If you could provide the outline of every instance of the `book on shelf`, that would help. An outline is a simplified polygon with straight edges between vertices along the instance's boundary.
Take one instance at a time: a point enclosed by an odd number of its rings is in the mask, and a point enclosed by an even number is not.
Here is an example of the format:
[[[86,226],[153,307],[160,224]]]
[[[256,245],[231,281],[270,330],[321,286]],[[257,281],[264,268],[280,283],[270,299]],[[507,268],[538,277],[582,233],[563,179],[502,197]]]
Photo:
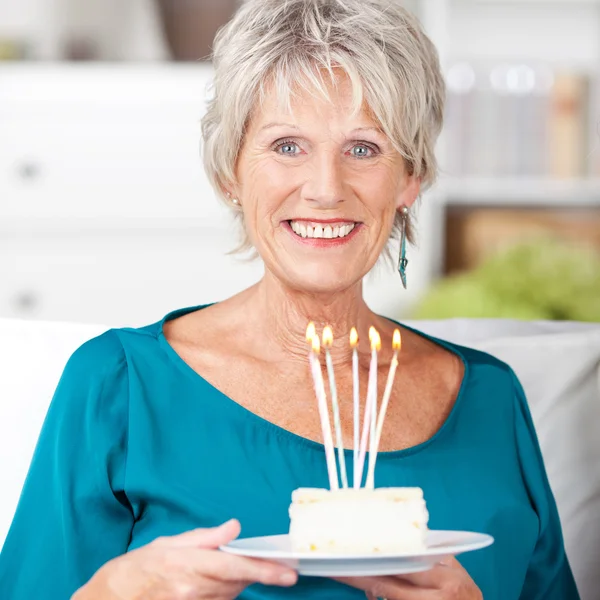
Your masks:
[[[505,65],[479,66],[462,63],[448,72],[448,94],[444,137],[446,146],[442,158],[442,172],[452,177],[526,177],[568,179],[600,175],[600,137],[595,124],[600,123],[600,115],[593,115],[593,93],[600,94],[596,84],[586,73],[551,70],[547,65]]]
[[[550,175],[556,178],[573,178],[584,177],[587,173],[587,155],[589,146],[588,131],[588,100],[590,88],[588,77],[582,74],[561,72],[556,74],[552,90],[549,120]]]

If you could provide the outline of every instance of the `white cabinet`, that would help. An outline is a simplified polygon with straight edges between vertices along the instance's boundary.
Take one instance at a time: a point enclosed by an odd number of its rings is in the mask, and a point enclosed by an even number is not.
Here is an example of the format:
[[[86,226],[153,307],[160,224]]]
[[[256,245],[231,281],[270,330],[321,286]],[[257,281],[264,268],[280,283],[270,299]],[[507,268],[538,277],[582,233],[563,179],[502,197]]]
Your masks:
[[[145,67],[94,65],[87,67],[14,65],[0,68],[0,316],[106,322],[145,322],[176,306],[213,301],[260,277],[260,264],[245,269],[225,254],[236,242],[228,228],[225,209],[218,203],[204,175],[199,150],[199,123],[209,73],[207,67]]]
[[[55,67],[5,67],[0,72],[0,218],[38,219],[215,218],[222,214],[203,173],[199,149],[200,121],[209,73],[208,68],[182,68],[163,65],[152,69],[125,66]]]
[[[154,321],[175,308],[212,302],[232,294],[258,280],[262,272],[261,262],[243,263],[226,255],[233,239],[228,231],[210,227],[175,228],[145,228],[38,232],[34,234],[0,235],[0,316],[114,324],[143,325]]]

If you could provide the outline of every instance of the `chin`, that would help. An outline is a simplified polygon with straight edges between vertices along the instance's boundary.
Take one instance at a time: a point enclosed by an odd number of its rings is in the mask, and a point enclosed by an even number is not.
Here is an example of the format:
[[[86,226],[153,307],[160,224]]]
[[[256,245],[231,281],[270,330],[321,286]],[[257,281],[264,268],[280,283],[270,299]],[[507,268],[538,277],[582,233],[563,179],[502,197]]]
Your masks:
[[[284,269],[285,276],[283,282],[291,288],[302,292],[314,294],[322,294],[326,295],[344,292],[353,286],[363,278],[362,273],[352,273],[346,268],[332,268],[328,265],[319,264],[315,265],[308,265],[303,268]]]

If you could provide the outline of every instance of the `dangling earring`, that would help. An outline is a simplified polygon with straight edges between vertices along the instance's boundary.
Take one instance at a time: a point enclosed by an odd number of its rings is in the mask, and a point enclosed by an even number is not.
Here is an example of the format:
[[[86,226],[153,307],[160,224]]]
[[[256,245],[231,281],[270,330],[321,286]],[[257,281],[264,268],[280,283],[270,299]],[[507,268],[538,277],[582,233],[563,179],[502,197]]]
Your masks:
[[[407,289],[406,268],[408,264],[408,260],[406,257],[406,240],[408,212],[408,208],[404,205],[401,210],[402,223],[401,230],[400,251],[398,263],[398,270],[404,289]]]

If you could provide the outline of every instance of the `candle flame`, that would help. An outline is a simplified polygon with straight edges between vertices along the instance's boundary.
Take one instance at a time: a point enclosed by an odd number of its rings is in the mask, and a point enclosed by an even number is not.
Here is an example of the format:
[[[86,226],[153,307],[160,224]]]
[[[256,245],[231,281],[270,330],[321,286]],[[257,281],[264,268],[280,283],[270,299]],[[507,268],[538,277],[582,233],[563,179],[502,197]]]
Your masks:
[[[312,321],[308,323],[308,324],[306,332],[306,340],[308,344],[311,344],[313,339],[316,335],[316,331],[314,323]]]
[[[393,338],[392,345],[393,349],[399,351],[401,348],[401,336],[400,331],[399,329],[395,329],[393,334]]]
[[[350,334],[350,344],[352,348],[356,347],[358,343],[358,335],[357,331],[355,327],[352,327]]]
[[[322,341],[323,347],[327,348],[331,348],[331,347],[333,343],[333,335],[332,328],[328,325],[324,327],[322,337]]]
[[[311,340],[312,347],[312,351],[316,354],[319,354],[320,350],[320,341],[318,336],[314,335]]]
[[[375,328],[372,325],[369,330],[369,335],[371,350],[375,350],[379,351],[381,348],[381,339],[379,334]]]

